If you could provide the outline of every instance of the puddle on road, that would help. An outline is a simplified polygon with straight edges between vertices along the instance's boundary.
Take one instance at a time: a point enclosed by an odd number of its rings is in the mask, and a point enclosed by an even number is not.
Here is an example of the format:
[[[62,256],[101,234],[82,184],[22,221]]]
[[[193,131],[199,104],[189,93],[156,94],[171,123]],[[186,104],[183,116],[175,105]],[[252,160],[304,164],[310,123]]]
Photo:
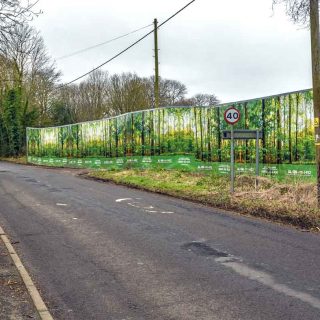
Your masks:
[[[55,188],[48,188],[47,190],[50,192],[57,193],[58,192],[62,192],[62,190]]]
[[[32,178],[25,178],[25,181],[28,182],[34,183],[38,183],[37,180],[36,180]]]
[[[223,257],[227,257],[229,256],[227,253],[220,251],[217,250],[202,242],[192,241],[194,242],[187,243],[181,246],[182,249],[190,251],[198,255],[205,256]]]

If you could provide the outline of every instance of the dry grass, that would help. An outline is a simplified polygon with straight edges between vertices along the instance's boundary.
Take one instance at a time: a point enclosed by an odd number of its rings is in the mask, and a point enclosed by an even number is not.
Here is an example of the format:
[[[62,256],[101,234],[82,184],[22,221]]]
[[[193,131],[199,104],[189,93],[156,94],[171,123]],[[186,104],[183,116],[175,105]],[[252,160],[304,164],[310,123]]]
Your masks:
[[[243,214],[248,214],[280,222],[289,224],[310,230],[320,231],[320,211],[317,207],[316,198],[316,188],[315,184],[309,183],[278,183],[266,178],[259,178],[259,190],[254,189],[255,181],[254,177],[248,176],[239,176],[236,180],[236,191],[232,196],[229,191],[230,186],[228,177],[211,175],[206,175],[187,172],[163,170],[158,171],[154,170],[143,170],[104,171],[92,171],[87,175],[93,178],[110,181],[121,184],[152,191],[166,194],[207,204],[213,206],[225,209],[233,210]]]
[[[27,164],[27,161],[26,156],[20,156],[16,157],[0,157],[0,161],[4,161],[20,164]]]

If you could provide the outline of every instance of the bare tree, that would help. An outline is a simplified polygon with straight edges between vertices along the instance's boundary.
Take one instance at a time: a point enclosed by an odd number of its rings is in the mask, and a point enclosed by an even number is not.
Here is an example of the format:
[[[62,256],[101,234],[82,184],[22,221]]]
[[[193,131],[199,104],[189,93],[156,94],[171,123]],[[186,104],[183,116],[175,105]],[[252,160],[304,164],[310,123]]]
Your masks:
[[[42,38],[39,33],[32,27],[28,25],[16,25],[4,39],[0,33],[0,54],[4,56],[12,64],[14,81],[19,82],[20,84],[28,79],[34,80],[39,72],[49,68],[54,69],[54,65],[51,61],[51,59],[48,55]]]
[[[42,12],[38,11],[34,11],[34,7],[39,1],[21,0],[0,0],[0,33],[2,37],[6,37],[9,33],[10,34],[12,29],[18,25],[22,25],[26,22],[32,20],[36,16],[37,16]]]
[[[159,91],[160,97],[159,102],[159,106],[164,107],[162,106],[185,105],[190,105],[190,101],[184,97],[186,96],[187,90],[186,86],[182,83],[176,80],[160,78],[159,87]],[[147,92],[147,97],[151,106],[155,107],[154,90],[154,84],[155,78],[156,77],[152,76],[148,78],[143,78]]]
[[[194,100],[191,98],[183,98],[181,99],[174,103],[176,104],[173,105],[178,106],[194,106]]]
[[[88,79],[79,85],[79,110],[81,114],[81,121],[85,121],[90,120],[99,119],[106,115],[107,111],[107,102],[108,98],[107,93],[109,78],[108,73],[100,70],[96,70],[95,72],[91,73]]]
[[[148,84],[142,79],[135,74],[129,73],[124,73],[120,75],[115,74],[111,76],[107,92],[108,96],[108,103],[106,115],[111,116],[133,111],[146,109],[151,108],[150,101],[148,93]]]
[[[310,0],[272,0],[273,6],[284,3],[286,9],[286,13],[291,19],[294,23],[305,25],[309,24],[310,16]]]
[[[50,114],[51,119],[72,119],[73,122],[79,122],[100,119],[104,117],[108,117],[139,110],[150,108],[152,107],[152,101],[150,96],[149,87],[150,83],[149,79],[141,78],[134,74],[130,73],[116,74],[109,76],[107,72],[99,70],[91,74],[89,78],[79,84],[68,85],[58,90],[52,98],[50,102],[51,109]],[[61,105],[64,105],[66,110],[68,110],[67,117]],[[61,111],[61,115],[57,114]]]
[[[78,122],[83,121],[81,111],[79,111],[79,87],[76,83],[71,85],[65,86],[58,90],[53,92],[48,102],[48,109],[47,114],[51,122],[55,125],[59,124],[60,125]]]
[[[209,106],[213,106],[219,103],[219,101],[217,97],[215,95],[211,94],[197,94],[190,99],[193,101],[193,105],[198,106],[204,106],[202,107]]]
[[[54,64],[48,55],[42,38],[36,30],[27,24],[21,25],[19,24],[12,28],[10,33],[4,36],[0,32],[0,53],[4,58],[6,62],[6,70],[5,80],[6,85],[16,88],[20,93],[22,106],[22,114],[25,115],[30,108],[37,109],[40,115],[39,124],[42,125],[42,119],[45,115],[47,110],[48,100],[49,93],[53,90],[55,82],[59,79],[60,73],[56,71]]]
[[[160,106],[163,106],[174,105],[184,98],[187,93],[187,89],[185,85],[182,83],[176,80],[164,79],[160,79]]]

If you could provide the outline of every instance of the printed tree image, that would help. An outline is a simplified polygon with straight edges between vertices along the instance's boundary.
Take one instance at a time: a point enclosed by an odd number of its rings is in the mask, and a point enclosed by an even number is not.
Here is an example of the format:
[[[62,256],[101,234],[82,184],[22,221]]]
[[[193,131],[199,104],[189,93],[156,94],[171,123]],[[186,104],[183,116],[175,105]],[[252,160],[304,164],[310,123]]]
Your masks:
[[[224,121],[223,114],[230,105],[225,104],[212,107],[171,107],[139,111],[101,120],[57,127],[47,128],[27,128],[28,156],[47,157],[53,156],[63,158],[108,158],[140,156],[155,156],[192,155],[198,162],[225,162],[230,161],[230,141],[222,139],[222,130],[230,130],[230,126]],[[262,139],[260,146],[261,161],[266,164],[309,164],[315,162],[315,149],[313,145],[313,136],[312,91],[301,91],[301,92],[251,100],[233,104],[242,112],[241,120],[235,125],[235,129],[262,130]],[[235,162],[251,164],[255,162],[255,141],[245,141],[237,140],[235,148]]]

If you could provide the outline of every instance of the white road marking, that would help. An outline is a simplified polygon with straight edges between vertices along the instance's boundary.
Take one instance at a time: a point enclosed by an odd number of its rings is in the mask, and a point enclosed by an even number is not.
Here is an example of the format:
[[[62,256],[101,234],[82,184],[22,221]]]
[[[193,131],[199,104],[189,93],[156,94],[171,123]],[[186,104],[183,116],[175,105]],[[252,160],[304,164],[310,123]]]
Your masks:
[[[141,207],[136,205],[133,203],[126,203],[129,205],[136,208],[141,208]]]
[[[240,259],[231,256],[229,257],[219,257],[214,260],[220,263],[226,267],[231,269],[240,275],[245,277],[251,280],[256,281],[272,289],[277,292],[293,298],[295,298],[310,305],[315,308],[320,309],[320,300],[317,298],[307,293],[295,290],[291,288],[284,284],[278,283],[276,281],[273,277],[265,272],[259,271],[247,266],[243,262],[242,264]]]
[[[79,219],[75,217],[71,219],[75,220]]]
[[[57,206],[67,206],[67,204],[63,203],[56,203]]]
[[[139,209],[141,209],[146,212],[151,213],[156,213],[160,212],[164,214],[172,214],[175,212],[169,211],[163,211],[151,210],[149,209],[154,209],[154,206],[150,205],[146,205],[141,203],[137,201],[132,201],[134,202],[127,202],[127,205]],[[132,198],[119,198],[121,199],[116,199],[115,202],[121,203],[121,202],[133,200]],[[135,200],[142,200],[142,198],[135,198]]]
[[[114,201],[119,202],[121,202],[125,201],[132,200],[132,198],[122,198],[121,200],[121,198]]]

